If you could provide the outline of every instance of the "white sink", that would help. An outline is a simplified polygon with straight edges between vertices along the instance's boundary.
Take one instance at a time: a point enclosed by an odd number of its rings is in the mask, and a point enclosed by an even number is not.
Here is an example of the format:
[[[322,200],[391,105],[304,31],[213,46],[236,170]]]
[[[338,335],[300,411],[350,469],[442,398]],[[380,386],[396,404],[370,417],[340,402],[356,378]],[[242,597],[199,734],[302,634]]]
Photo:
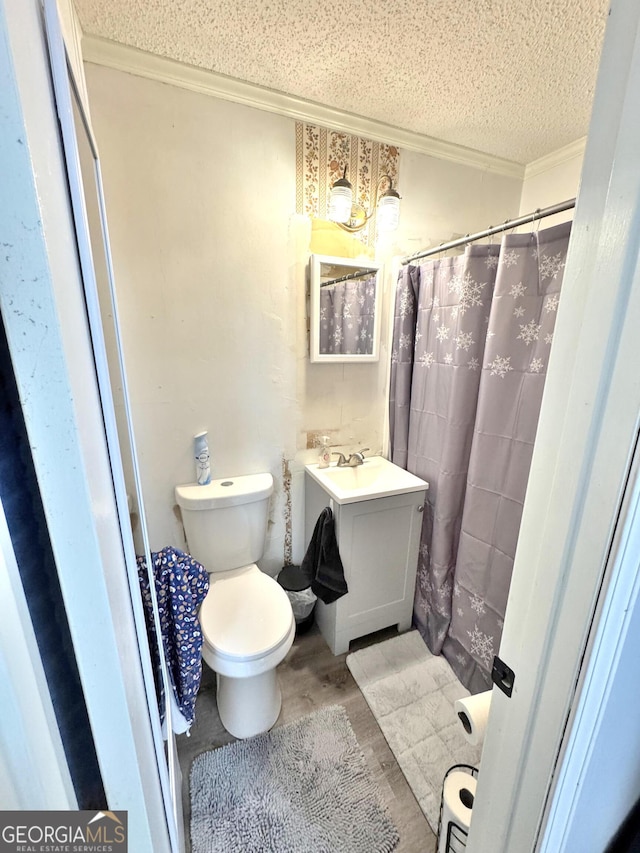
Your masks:
[[[340,467],[334,464],[327,468],[319,468],[317,463],[305,465],[306,469],[311,477],[318,482],[334,501],[341,505],[404,493],[422,491],[428,488],[428,483],[380,456],[366,457],[363,464],[355,467],[344,466]]]

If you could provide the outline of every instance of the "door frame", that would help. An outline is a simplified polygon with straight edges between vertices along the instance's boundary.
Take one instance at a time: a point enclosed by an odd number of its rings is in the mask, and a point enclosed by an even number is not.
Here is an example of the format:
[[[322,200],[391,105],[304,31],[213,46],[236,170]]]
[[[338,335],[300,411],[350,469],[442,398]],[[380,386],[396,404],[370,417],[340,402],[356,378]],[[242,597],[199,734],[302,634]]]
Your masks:
[[[3,724],[0,730],[0,787],[3,810],[22,810],[31,808],[36,797],[43,809],[56,810],[77,809],[78,805],[61,737],[25,595],[2,503],[0,498],[0,598],[2,614],[0,621],[0,704],[3,716]]]
[[[52,78],[74,221],[90,335],[121,538],[145,690],[147,708],[166,820],[172,848],[177,853],[185,848],[182,806],[182,776],[177,757],[177,749],[172,724],[172,705],[168,700],[165,704],[166,750],[160,719],[145,617],[140,589],[123,466],[122,454],[113,398],[113,387],[121,387],[127,443],[131,461],[133,484],[147,570],[156,636],[162,635],[145,512],[144,497],[137,450],[117,300],[99,155],[83,93],[87,89],[71,61],[69,48],[63,36],[57,0],[44,0],[45,25]],[[89,221],[77,135],[83,132],[93,160],[92,182],[100,219],[100,238],[103,246],[112,322],[117,352],[117,376],[110,375]],[[158,649],[164,694],[168,698],[172,689],[163,647]],[[74,102],[83,128],[76,127],[72,102]]]
[[[614,0],[608,21],[556,326],[499,655],[516,673],[512,698],[494,689],[468,846],[469,853],[508,853],[541,849],[542,835],[568,816],[566,805],[558,807],[563,786],[553,787],[556,780],[586,770],[584,751],[562,749],[573,726],[592,717],[595,705],[602,705],[607,687],[581,691],[587,670],[581,670],[589,650],[588,669],[598,666],[606,647],[588,642],[609,597],[620,581],[627,583],[636,566],[613,550],[614,538],[628,520],[624,503],[639,427],[640,395],[640,291],[640,109],[640,7],[635,0]],[[617,630],[616,642],[624,640],[625,623],[608,626]],[[616,815],[607,829],[613,835]],[[611,777],[601,784],[616,785]]]
[[[41,3],[37,0],[0,0],[0,101],[4,131],[0,136],[0,180],[5,194],[0,216],[4,258],[0,292],[0,306],[17,384],[103,782],[109,808],[129,811],[128,831],[131,849],[145,853],[169,853],[171,846],[149,716],[115,494],[84,301],[68,187],[53,94]],[[30,808],[43,808],[38,791],[32,788]],[[57,756],[61,775],[67,765]],[[35,731],[29,741],[36,751]],[[39,763],[43,754],[33,752]]]

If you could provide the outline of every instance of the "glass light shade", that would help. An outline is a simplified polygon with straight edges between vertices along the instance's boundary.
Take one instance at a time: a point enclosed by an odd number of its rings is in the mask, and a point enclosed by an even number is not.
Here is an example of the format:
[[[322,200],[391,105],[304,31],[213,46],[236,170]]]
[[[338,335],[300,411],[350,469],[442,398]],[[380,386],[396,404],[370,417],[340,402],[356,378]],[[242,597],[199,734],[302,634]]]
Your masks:
[[[381,196],[378,206],[376,222],[379,231],[388,232],[396,230],[398,226],[399,218],[400,200],[397,194]]]
[[[337,185],[332,188],[330,196],[329,211],[328,215],[330,220],[338,223],[345,223],[349,221],[351,216],[352,200],[353,194],[350,186],[341,185]]]

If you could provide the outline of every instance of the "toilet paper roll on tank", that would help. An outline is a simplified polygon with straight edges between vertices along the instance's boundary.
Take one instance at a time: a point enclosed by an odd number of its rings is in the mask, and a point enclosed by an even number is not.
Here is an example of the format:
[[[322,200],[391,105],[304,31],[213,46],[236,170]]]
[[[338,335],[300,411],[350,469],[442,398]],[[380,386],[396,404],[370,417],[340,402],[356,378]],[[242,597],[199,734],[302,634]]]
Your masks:
[[[455,701],[454,710],[464,729],[465,737],[470,744],[477,746],[483,743],[485,733],[488,720],[493,691],[490,690]]]

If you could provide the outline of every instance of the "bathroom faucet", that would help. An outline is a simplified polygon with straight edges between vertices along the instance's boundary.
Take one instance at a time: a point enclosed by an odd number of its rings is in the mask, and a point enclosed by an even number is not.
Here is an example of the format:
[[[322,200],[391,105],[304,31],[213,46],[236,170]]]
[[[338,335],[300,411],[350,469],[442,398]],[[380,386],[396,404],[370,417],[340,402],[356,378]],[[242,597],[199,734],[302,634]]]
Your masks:
[[[348,460],[346,461],[346,465],[351,467],[355,467],[363,464],[365,460],[363,453],[371,448],[365,447],[359,451],[351,454]],[[339,460],[338,465],[341,464]]]
[[[363,464],[365,460],[363,455],[365,451],[369,450],[371,448],[366,447],[361,450],[350,455],[348,459],[346,458],[344,454],[337,452],[333,452],[332,455],[338,456],[337,467],[355,467]]]

